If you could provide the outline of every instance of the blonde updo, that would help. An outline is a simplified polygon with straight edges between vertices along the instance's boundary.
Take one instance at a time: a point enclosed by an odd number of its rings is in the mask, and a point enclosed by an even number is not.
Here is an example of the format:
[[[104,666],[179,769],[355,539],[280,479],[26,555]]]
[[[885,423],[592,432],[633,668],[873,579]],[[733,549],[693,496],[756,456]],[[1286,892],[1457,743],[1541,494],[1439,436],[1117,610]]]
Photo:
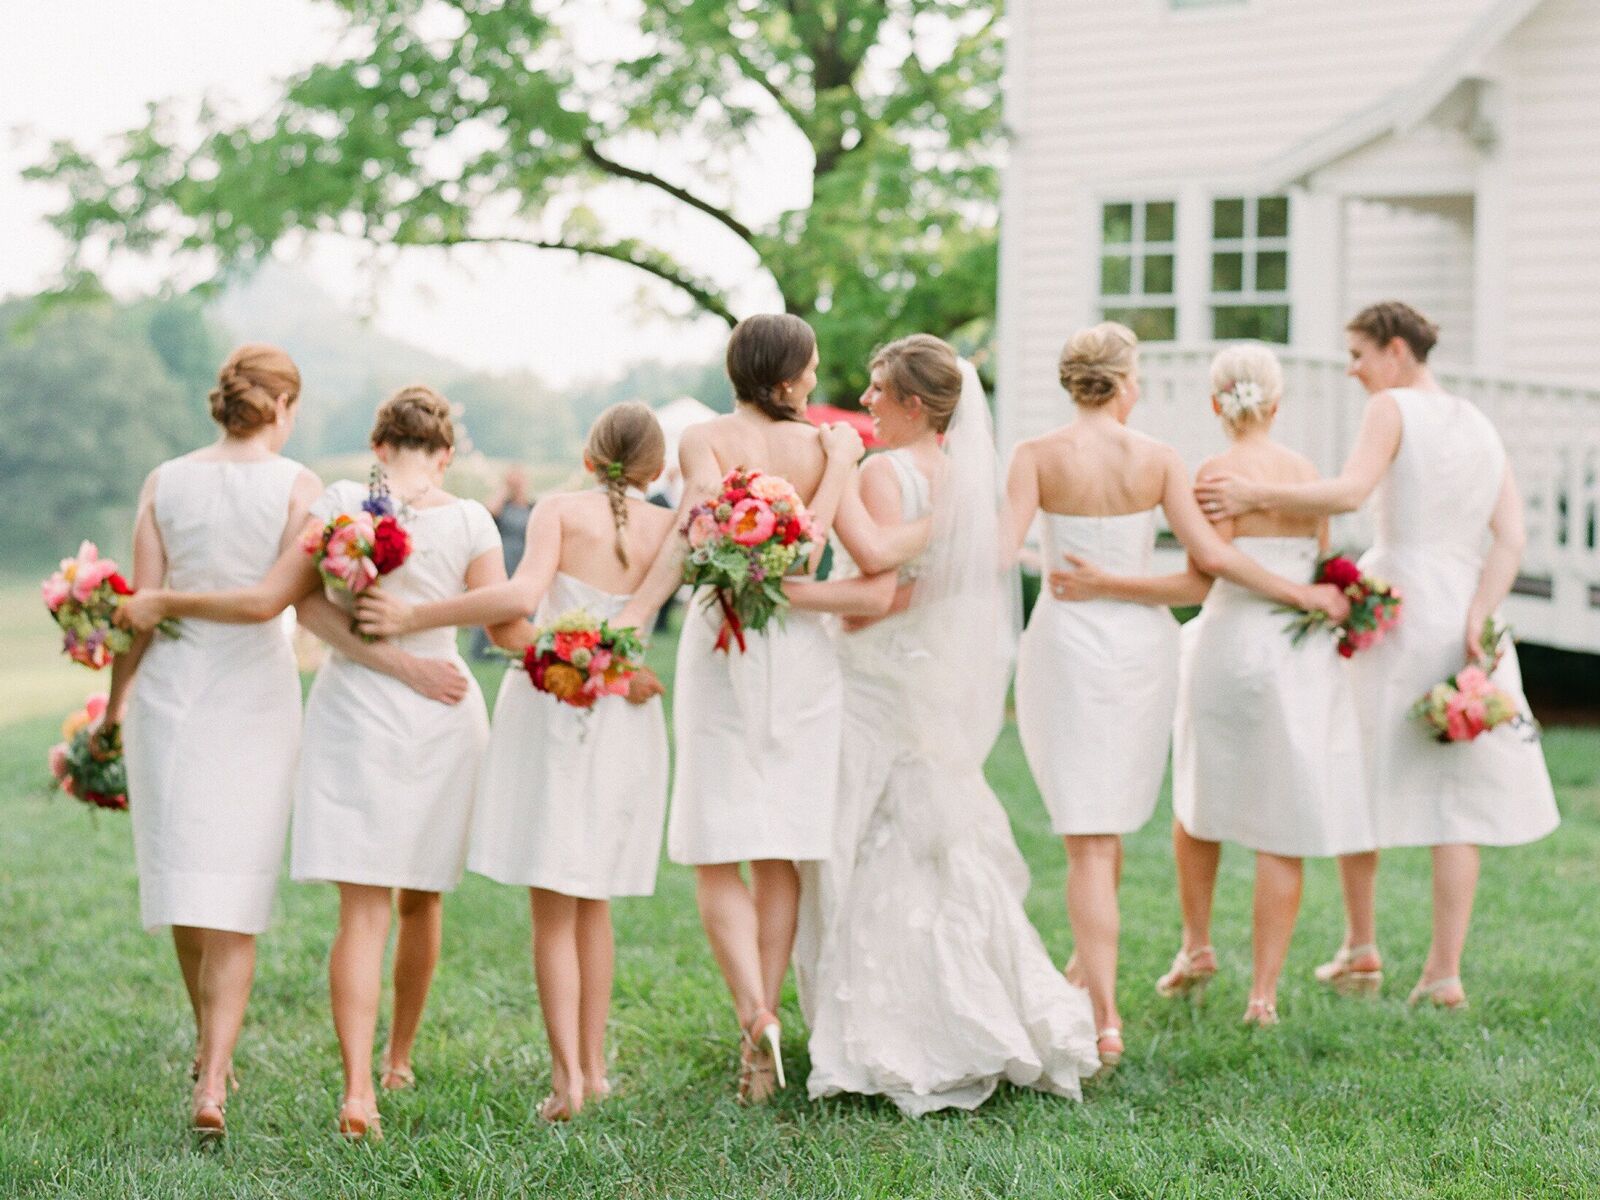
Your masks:
[[[1211,391],[1223,420],[1230,430],[1238,431],[1263,420],[1282,399],[1284,384],[1282,367],[1275,353],[1262,342],[1242,342],[1225,347],[1213,358],[1210,369]]]
[[[370,438],[371,446],[385,445],[397,449],[421,449],[429,452],[454,448],[455,436],[450,404],[439,392],[425,385],[416,384],[404,387],[392,395],[378,408]]]
[[[276,398],[286,395],[289,405],[297,402],[301,387],[301,377],[298,369],[287,353],[275,346],[263,343],[247,343],[234,348],[219,370],[217,385],[208,392],[209,409],[213,420],[231,436],[246,437],[273,423],[277,415]]]
[[[1119,323],[1107,321],[1075,332],[1064,347],[1059,360],[1059,381],[1078,405],[1088,408],[1102,407],[1113,400],[1136,366],[1138,339],[1131,329]]]
[[[607,493],[616,533],[615,548],[618,559],[625,566],[629,565],[624,536],[627,523],[626,491],[630,485],[642,489],[658,476],[665,462],[665,436],[656,415],[643,403],[625,401],[603,411],[590,428],[584,448],[584,457]]]
[[[870,363],[871,370],[883,372],[882,379],[893,398],[902,402],[910,396],[919,397],[934,432],[942,433],[947,429],[961,397],[963,381],[959,357],[949,344],[929,334],[914,334],[889,343],[876,351]]]

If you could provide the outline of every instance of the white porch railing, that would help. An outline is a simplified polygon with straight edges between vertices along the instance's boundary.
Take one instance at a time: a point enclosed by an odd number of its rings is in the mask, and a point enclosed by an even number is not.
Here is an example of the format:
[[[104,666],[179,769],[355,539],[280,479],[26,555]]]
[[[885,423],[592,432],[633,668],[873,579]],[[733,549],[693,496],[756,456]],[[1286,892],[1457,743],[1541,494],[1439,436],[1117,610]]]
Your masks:
[[[1442,386],[1475,402],[1498,427],[1527,505],[1528,543],[1517,587],[1506,607],[1520,640],[1600,654],[1600,390],[1444,369],[1436,372]],[[1284,350],[1280,351],[1287,385],[1276,432],[1282,441],[1310,457],[1324,473],[1336,473],[1345,458],[1359,423],[1366,396],[1337,359]],[[1216,349],[1214,345],[1145,346],[1140,354],[1144,396],[1131,423],[1178,447],[1191,467],[1225,447],[1225,437],[1207,402],[1209,362]],[[1370,540],[1371,522],[1363,512],[1335,522],[1336,542],[1361,547]]]

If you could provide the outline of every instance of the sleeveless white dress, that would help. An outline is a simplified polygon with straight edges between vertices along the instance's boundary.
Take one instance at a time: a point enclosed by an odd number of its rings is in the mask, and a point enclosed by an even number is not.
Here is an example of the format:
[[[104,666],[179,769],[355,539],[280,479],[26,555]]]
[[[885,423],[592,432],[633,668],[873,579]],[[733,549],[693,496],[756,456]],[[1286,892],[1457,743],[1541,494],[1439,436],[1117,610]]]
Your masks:
[[[506,672],[497,698],[488,750],[482,766],[471,837],[469,869],[503,883],[540,888],[587,899],[650,895],[654,891],[667,799],[669,759],[663,707],[659,697],[637,707],[621,697],[605,697],[588,710],[577,709],[535,690],[525,671],[515,667]],[[538,624],[580,607],[599,619],[619,613],[630,597],[605,592],[572,576],[558,572],[535,617]]]
[[[1350,682],[1330,636],[1316,633],[1295,647],[1284,630],[1288,617],[1270,600],[1225,579],[1216,579],[1199,616],[1184,628],[1173,749],[1173,808],[1184,829],[1199,839],[1228,842],[1286,857],[1332,856],[1374,849],[1376,845],[1366,787],[1359,728]],[[1286,579],[1311,579],[1320,548],[1316,539],[1304,537],[1238,537],[1234,547]]]
[[[131,816],[140,882],[141,921],[147,930],[176,925],[258,934],[268,927],[283,857],[300,729],[300,690],[295,661],[282,623],[231,624],[185,619],[178,639],[153,637],[134,680],[124,729]],[[232,589],[257,583],[279,556],[299,463],[276,457],[254,462],[212,462],[182,458],[165,463],[157,471],[153,508],[168,563],[166,586],[185,591]]]
[[[1505,451],[1495,426],[1471,403],[1447,394],[1398,389],[1391,392],[1402,417],[1401,445],[1375,496],[1376,540],[1361,560],[1362,570],[1392,582],[1403,596],[1402,620],[1380,643],[1349,660],[1360,713],[1378,844],[1384,847],[1454,844],[1503,845],[1527,843],[1549,834],[1560,822],[1541,746],[1518,730],[1502,727],[1465,744],[1440,745],[1407,710],[1432,687],[1465,666],[1466,619],[1489,541],[1488,523],[1505,477]],[[1526,709],[1516,651],[1509,646],[1493,679]]]
[[[463,874],[478,766],[488,738],[488,721],[481,693],[456,648],[456,629],[436,628],[393,639],[396,645],[414,655],[453,660],[469,681],[468,695],[455,706],[428,699],[400,682],[331,651],[309,694],[294,809],[290,874],[296,881],[331,881],[432,891],[452,890]],[[476,501],[460,501],[408,512],[401,517],[414,542],[408,562],[384,578],[381,586],[403,600],[417,604],[461,594],[467,565],[484,553],[500,551],[499,533],[486,509]],[[311,511],[319,520],[357,511],[367,496],[366,485],[345,480],[331,485]]]
[[[813,1098],[842,1093],[883,1095],[911,1117],[944,1108],[976,1108],[1004,1081],[1068,1097],[1081,1097],[1080,1081],[1099,1067],[1088,995],[1064,981],[1022,907],[1031,880],[1001,805],[978,768],[951,768],[922,744],[920,710],[939,698],[915,695],[904,666],[920,656],[936,655],[947,634],[912,602],[911,609],[841,639],[847,737],[840,762],[838,811],[830,860],[801,864],[801,909],[794,956],[801,1000],[811,1031],[809,1093]],[[903,516],[910,521],[928,511],[927,480],[902,453],[889,453],[901,480]]]
[[[1154,812],[1165,771],[1177,685],[1179,625],[1167,608],[1107,599],[1078,602],[1055,600],[1047,587],[1041,592],[1021,641],[1015,687],[1017,721],[1025,755],[1057,835],[1128,834],[1140,828]],[[1073,553],[1110,572],[1125,575],[1149,575],[1156,528],[1154,509],[1112,517],[1043,514],[1046,571],[1066,566],[1064,554]]]
[[[746,633],[748,651],[722,653],[713,648],[721,622],[720,608],[705,604],[709,591],[700,588],[687,607],[676,661],[673,719],[676,753],[668,831],[668,855],[675,863],[695,865],[764,860],[804,861],[825,858],[830,852],[840,750],[842,689],[834,639],[821,615],[791,610],[760,633]]]

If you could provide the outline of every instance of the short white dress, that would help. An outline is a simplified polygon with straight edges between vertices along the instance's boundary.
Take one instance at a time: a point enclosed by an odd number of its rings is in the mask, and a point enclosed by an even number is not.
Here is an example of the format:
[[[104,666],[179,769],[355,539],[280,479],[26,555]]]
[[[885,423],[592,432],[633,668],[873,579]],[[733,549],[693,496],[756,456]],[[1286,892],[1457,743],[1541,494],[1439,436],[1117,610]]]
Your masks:
[[[257,935],[268,927],[287,834],[300,726],[300,688],[290,643],[280,622],[228,624],[186,618],[177,640],[155,635],[143,657],[132,690],[123,732],[143,926],[151,930],[175,924]],[[250,462],[217,462],[183,458],[164,463],[156,473],[154,511],[168,562],[167,587],[186,591],[230,589],[255,584],[279,557],[299,464],[283,457]]]
[[[1446,394],[1398,388],[1392,392],[1402,418],[1401,446],[1375,496],[1376,540],[1361,562],[1363,570],[1392,582],[1403,596],[1401,621],[1380,643],[1349,660],[1360,712],[1378,845],[1386,847],[1456,844],[1505,845],[1526,843],[1548,835],[1560,822],[1541,745],[1526,729],[1501,727],[1465,744],[1441,745],[1408,709],[1431,688],[1465,666],[1466,619],[1489,541],[1488,524],[1504,480],[1507,457],[1494,425],[1471,402]],[[1493,679],[1526,709],[1516,651],[1509,646]]]
[[[674,863],[695,865],[764,860],[804,861],[824,858],[830,853],[841,736],[842,686],[834,641],[821,615],[790,610],[785,621],[776,617],[762,633],[746,633],[748,651],[717,652],[714,645],[721,622],[720,608],[706,605],[709,592],[701,588],[688,606],[678,650],[674,687],[674,731],[677,750],[668,834],[668,855]]]
[[[488,750],[482,766],[472,829],[469,868],[502,883],[539,888],[587,899],[650,895],[654,891],[667,799],[670,760],[661,699],[634,706],[622,697],[605,697],[585,711],[535,690],[525,671],[516,666],[506,672],[496,701]],[[622,609],[630,597],[606,592],[567,574],[558,573],[535,618],[540,624],[579,607],[598,618],[610,618]]]
[[[1025,755],[1057,835],[1128,834],[1143,826],[1155,809],[1166,766],[1177,685],[1179,624],[1167,608],[1108,599],[1076,602],[1057,600],[1044,588],[1021,640],[1015,686],[1017,721]],[[1064,555],[1071,552],[1116,575],[1149,575],[1156,530],[1155,509],[1108,517],[1043,514],[1046,571],[1067,567]]]
[[[455,887],[463,874],[478,766],[488,738],[488,720],[481,692],[457,650],[455,628],[436,628],[394,639],[396,646],[418,656],[453,660],[468,679],[468,695],[456,706],[428,699],[399,681],[330,652],[308,697],[294,810],[290,875],[297,881],[329,881],[444,892]],[[481,555],[500,550],[499,534],[487,510],[475,500],[457,500],[446,505],[403,512],[401,518],[414,542],[409,561],[383,579],[381,586],[404,601],[418,604],[461,594],[468,565]],[[358,511],[368,492],[364,484],[345,480],[331,485],[311,511],[319,520]]]
[[[843,1093],[882,1095],[911,1117],[946,1108],[975,1109],[1004,1081],[1066,1097],[1081,1097],[1081,1080],[1099,1068],[1091,1002],[1058,971],[1023,909],[1030,878],[1003,808],[975,762],[961,762],[928,743],[933,713],[967,699],[928,695],[913,664],[936,654],[948,633],[939,611],[920,608],[914,593],[910,609],[840,639],[846,727],[853,731],[841,753],[838,815],[830,860],[804,863],[794,965],[802,1004],[811,1029],[809,1093],[814,1098]],[[928,482],[903,453],[889,452],[900,480],[903,514],[908,521],[928,512]]]
[[[1284,630],[1289,619],[1272,600],[1220,578],[1213,585],[1199,616],[1184,628],[1173,749],[1173,804],[1175,816],[1191,835],[1207,841],[1225,841],[1284,857],[1330,856],[1372,850],[1375,845],[1355,703],[1348,677],[1330,634],[1316,632],[1296,646]],[[1238,537],[1234,547],[1283,578],[1310,580],[1319,554],[1318,540],[1304,537]]]

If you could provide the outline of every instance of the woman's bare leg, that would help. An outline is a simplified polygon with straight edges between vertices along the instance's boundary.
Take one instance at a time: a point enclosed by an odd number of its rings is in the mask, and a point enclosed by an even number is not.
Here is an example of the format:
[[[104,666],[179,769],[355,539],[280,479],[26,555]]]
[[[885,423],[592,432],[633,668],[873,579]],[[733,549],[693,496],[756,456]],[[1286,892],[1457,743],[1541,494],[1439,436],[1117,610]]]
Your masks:
[[[225,1097],[234,1051],[241,1030],[253,980],[256,944],[254,935],[219,930],[198,930],[203,948],[197,978],[201,1017],[199,1047],[199,1069],[194,1094],[197,1107],[203,1099],[220,1104]]]
[[[376,1113],[376,1098],[372,1075],[372,1056],[382,984],[382,968],[391,917],[392,894],[389,888],[340,883],[340,922],[329,959],[329,981],[335,1031],[339,1041],[345,1081],[345,1101],[360,1106],[365,1113]]]
[[[779,1008],[783,983],[790,963],[797,926],[800,883],[798,872],[793,862],[782,860],[762,860],[751,862],[752,889],[756,906],[763,1006],[775,1015]]]
[[[579,1056],[587,1095],[605,1095],[609,1090],[606,1053],[606,1030],[614,976],[614,941],[609,902],[585,899],[577,901],[577,954],[580,977],[579,1014]]]
[[[408,1074],[411,1068],[413,1049],[440,954],[442,935],[442,897],[439,893],[402,889],[398,898],[398,933],[393,968],[394,1001],[390,1035],[386,1056],[391,1071]]]
[[[1480,867],[1480,851],[1475,845],[1456,844],[1433,847],[1433,933],[1428,955],[1422,974],[1424,985],[1459,976],[1474,902]],[[1449,989],[1438,997],[1449,1004],[1457,999],[1457,989]]]
[[[1221,843],[1195,838],[1175,819],[1173,823],[1172,839],[1183,928],[1182,949],[1193,958],[1197,952],[1211,947],[1211,925],[1215,886],[1220,860]]]
[[[551,1112],[565,1108],[566,1115],[577,1115],[584,1098],[584,1080],[580,1050],[580,965],[578,949],[577,909],[580,902],[575,898],[543,889],[531,888],[535,972],[539,998],[552,1059],[552,1088],[555,1099]]]
[[[1068,862],[1066,902],[1073,935],[1075,972],[1081,977],[1092,1003],[1096,1029],[1122,1027],[1116,1003],[1116,982],[1120,920],[1117,893],[1121,863],[1121,839],[1115,835],[1067,835],[1064,840]]]
[[[1286,959],[1302,896],[1303,870],[1302,860],[1259,852],[1256,857],[1256,877],[1253,908],[1253,976],[1249,1000],[1275,1006],[1277,985]]]
[[[741,876],[738,864],[699,865],[695,868],[697,903],[710,946],[732,997],[741,1028],[746,1028],[766,1003],[760,944],[760,922],[754,895]]]

